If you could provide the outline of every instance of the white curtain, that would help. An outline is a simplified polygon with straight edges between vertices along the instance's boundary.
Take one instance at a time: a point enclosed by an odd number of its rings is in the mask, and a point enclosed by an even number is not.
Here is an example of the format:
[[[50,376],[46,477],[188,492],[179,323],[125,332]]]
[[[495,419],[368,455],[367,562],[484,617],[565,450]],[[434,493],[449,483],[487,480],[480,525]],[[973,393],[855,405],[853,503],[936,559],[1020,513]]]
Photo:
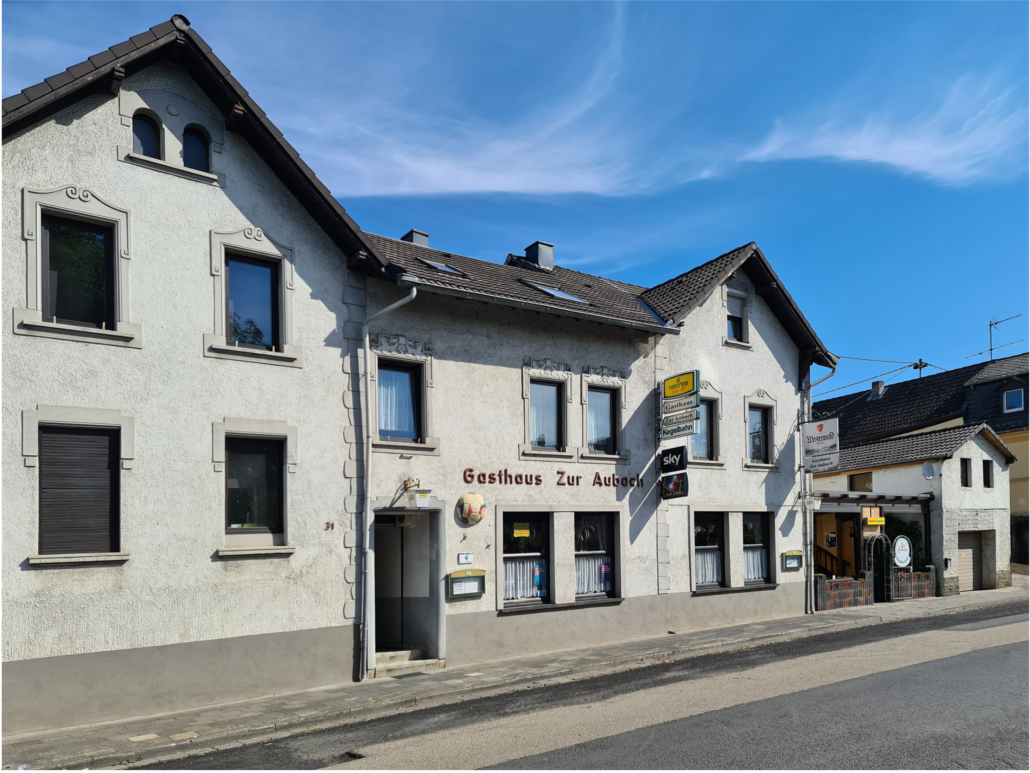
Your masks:
[[[612,586],[612,555],[593,554],[591,555],[579,555],[575,556],[576,580],[576,595],[611,592]]]
[[[530,438],[532,446],[556,448],[558,444],[558,402],[560,398],[560,388],[557,384],[530,383]]]
[[[696,585],[721,584],[722,580],[722,569],[721,552],[720,548],[704,547],[695,548],[696,580]]]
[[[415,423],[411,373],[404,371],[397,371],[380,368],[378,375],[378,391],[379,435],[396,438],[417,439]]]
[[[613,393],[609,391],[591,389],[588,393],[588,446],[590,451],[602,453],[615,453],[612,441],[613,436],[612,419],[612,405]]]
[[[745,581],[765,580],[768,576],[767,565],[767,553],[764,545],[744,545],[744,577]]]
[[[546,559],[540,557],[506,558],[504,560],[504,600],[522,600],[538,598],[543,598],[547,596]]]

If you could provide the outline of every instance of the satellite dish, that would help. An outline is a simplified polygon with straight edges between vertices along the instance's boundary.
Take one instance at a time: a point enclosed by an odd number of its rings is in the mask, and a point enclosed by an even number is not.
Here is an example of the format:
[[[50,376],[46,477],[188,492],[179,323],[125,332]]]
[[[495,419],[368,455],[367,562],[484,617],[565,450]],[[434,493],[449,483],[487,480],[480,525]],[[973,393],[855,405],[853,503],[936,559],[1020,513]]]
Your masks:
[[[934,476],[934,470],[933,466],[931,462],[924,462],[922,470],[923,477],[927,480],[931,480]]]

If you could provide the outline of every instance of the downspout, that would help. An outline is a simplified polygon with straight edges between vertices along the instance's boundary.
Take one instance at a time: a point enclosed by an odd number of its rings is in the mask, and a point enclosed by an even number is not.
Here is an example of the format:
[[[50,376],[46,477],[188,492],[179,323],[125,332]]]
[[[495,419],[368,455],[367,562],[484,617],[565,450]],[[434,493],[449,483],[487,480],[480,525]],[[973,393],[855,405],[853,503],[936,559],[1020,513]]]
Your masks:
[[[807,503],[809,473],[803,469],[802,481],[803,538],[805,571],[805,611],[807,615],[815,612],[814,586],[814,569],[813,565],[814,555],[812,544],[814,532],[814,512],[810,514]],[[799,429],[803,434],[803,425],[811,419],[811,409],[812,391],[814,387],[834,377],[839,359],[833,362],[832,368],[829,374],[813,383],[809,383],[803,394],[802,417],[802,423]],[[802,448],[802,462],[804,457]]]
[[[363,412],[364,452],[364,482],[362,514],[363,537],[362,552],[362,571],[361,666],[359,682],[367,680],[368,664],[369,609],[371,602],[368,569],[370,552],[369,547],[373,533],[373,520],[370,503],[371,492],[372,444],[372,430],[370,424],[370,407],[371,395],[370,372],[370,345],[369,326],[372,321],[388,314],[414,300],[417,294],[417,288],[412,287],[408,295],[365,319],[363,324],[364,372],[365,395]]]

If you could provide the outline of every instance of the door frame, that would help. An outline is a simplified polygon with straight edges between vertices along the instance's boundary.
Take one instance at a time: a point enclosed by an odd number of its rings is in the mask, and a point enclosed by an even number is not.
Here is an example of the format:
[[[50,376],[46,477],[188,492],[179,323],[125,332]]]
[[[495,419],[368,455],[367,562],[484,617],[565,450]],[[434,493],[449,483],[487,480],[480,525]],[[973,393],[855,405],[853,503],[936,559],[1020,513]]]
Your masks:
[[[366,667],[368,674],[374,673],[376,666],[375,623],[375,519],[376,515],[424,515],[430,519],[430,594],[435,610],[436,633],[426,642],[428,659],[446,660],[446,535],[444,514],[448,511],[443,501],[435,497],[430,497],[426,507],[418,508],[399,507],[397,497],[379,497],[371,500],[370,507],[373,516],[365,526],[365,536],[368,546],[365,574],[369,587],[364,597],[372,602],[364,609],[365,624],[367,628],[365,644]]]

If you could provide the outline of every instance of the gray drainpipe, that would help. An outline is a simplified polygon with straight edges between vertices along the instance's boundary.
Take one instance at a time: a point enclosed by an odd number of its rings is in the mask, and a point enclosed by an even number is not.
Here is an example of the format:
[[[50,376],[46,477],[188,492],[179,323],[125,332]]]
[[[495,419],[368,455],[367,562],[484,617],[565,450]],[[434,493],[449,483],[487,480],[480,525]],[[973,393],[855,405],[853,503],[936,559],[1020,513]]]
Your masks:
[[[369,628],[370,592],[368,567],[370,554],[369,547],[373,532],[373,522],[370,503],[371,494],[372,442],[372,429],[370,425],[370,403],[371,399],[370,370],[370,348],[369,325],[373,320],[386,315],[414,300],[417,294],[417,288],[413,286],[407,296],[366,318],[363,325],[364,371],[365,394],[363,415],[364,449],[364,490],[362,512],[363,544],[362,578],[361,661],[360,682],[367,679],[368,666]]]

